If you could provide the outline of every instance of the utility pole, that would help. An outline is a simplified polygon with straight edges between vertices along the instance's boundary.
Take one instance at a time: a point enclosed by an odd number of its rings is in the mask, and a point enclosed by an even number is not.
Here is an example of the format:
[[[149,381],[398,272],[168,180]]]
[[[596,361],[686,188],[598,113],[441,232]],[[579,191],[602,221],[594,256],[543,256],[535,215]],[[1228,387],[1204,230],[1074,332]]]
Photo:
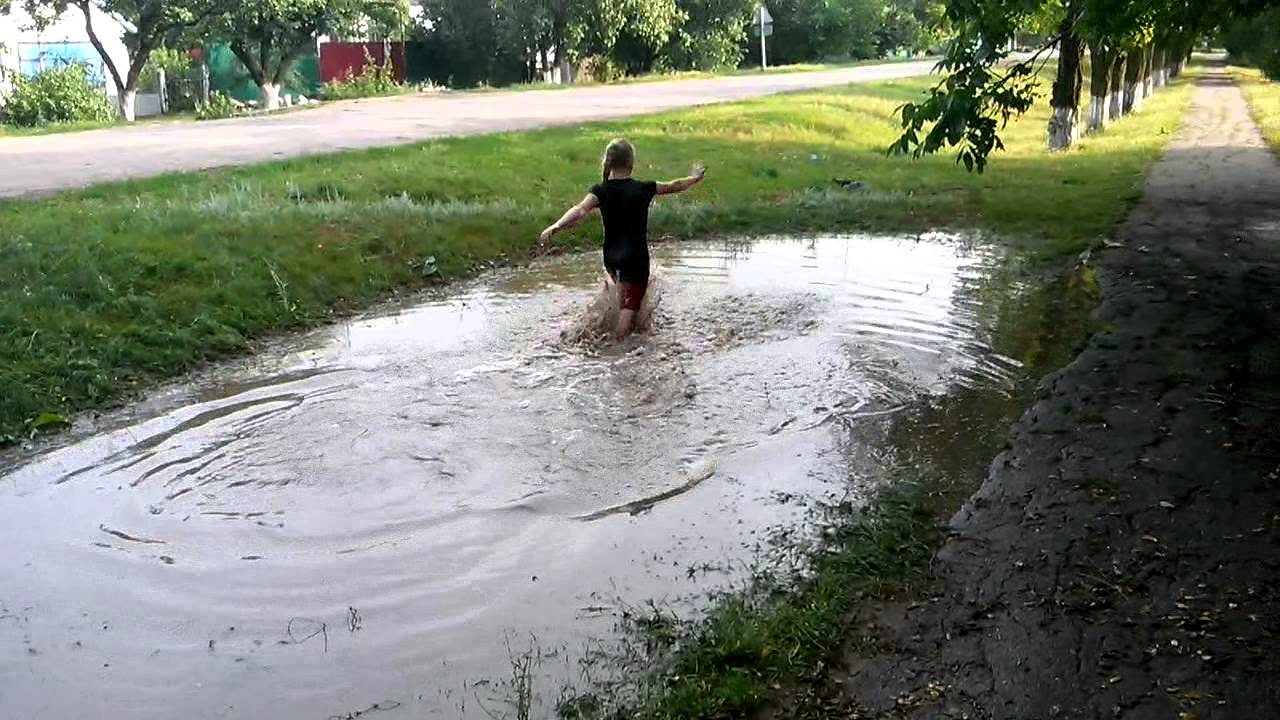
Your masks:
[[[765,33],[765,11],[763,3],[760,7],[759,17],[760,25],[761,53],[762,63],[762,71],[768,69],[767,52],[767,37]]]

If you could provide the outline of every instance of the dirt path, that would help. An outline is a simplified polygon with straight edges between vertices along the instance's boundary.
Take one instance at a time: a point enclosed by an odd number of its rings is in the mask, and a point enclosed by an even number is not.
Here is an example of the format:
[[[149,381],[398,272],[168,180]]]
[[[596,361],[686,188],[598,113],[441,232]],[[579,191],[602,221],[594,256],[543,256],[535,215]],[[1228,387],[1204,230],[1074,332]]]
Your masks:
[[[563,90],[451,94],[337,103],[312,110],[272,116],[211,122],[150,125],[50,136],[0,139],[0,197],[33,196],[105,182],[345,150],[408,143],[429,138],[526,129],[614,118],[792,91],[926,75],[932,71],[934,60],[866,66],[828,71],[644,83]]]
[[[1151,176],[1144,201],[1116,234],[1126,247],[1105,252],[1100,262],[1105,303],[1098,313],[1105,327],[1071,366],[1044,381],[1044,398],[1015,426],[1008,450],[997,458],[983,487],[952,522],[953,536],[933,561],[934,591],[926,601],[886,610],[873,620],[884,651],[870,658],[851,651],[840,682],[849,718],[1131,719],[1243,720],[1280,718],[1280,382],[1280,165],[1268,154],[1237,87],[1215,72],[1198,88],[1186,127]]]

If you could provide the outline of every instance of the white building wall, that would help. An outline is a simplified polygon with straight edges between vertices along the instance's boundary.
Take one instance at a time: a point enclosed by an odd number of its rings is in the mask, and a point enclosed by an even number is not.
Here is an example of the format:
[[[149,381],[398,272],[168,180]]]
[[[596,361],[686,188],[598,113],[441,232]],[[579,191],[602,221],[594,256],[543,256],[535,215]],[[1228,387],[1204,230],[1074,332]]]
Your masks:
[[[27,14],[15,3],[7,15],[0,14],[0,43],[5,47],[0,52],[0,65],[3,65],[6,78],[10,78],[19,71],[21,54],[26,43],[85,43],[89,41],[82,12],[77,8],[70,8],[42,29],[38,28],[34,18]],[[125,27],[118,21],[94,7],[91,11],[95,32],[120,72],[124,73],[128,65],[128,51],[123,41]],[[104,75],[107,79],[105,90],[110,96],[116,95],[114,86],[105,70]]]

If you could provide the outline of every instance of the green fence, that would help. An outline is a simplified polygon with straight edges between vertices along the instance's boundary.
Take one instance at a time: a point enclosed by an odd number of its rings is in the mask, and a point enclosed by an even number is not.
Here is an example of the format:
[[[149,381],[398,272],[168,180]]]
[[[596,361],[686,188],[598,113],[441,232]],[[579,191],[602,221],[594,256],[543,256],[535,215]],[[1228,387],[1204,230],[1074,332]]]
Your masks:
[[[257,100],[259,96],[257,87],[242,64],[226,44],[220,44],[209,47],[208,52],[211,91],[221,92],[242,102]],[[319,63],[316,54],[312,51],[303,56],[295,65],[292,75],[286,82],[283,89],[284,93],[305,95],[309,97],[317,97],[322,86],[320,80]]]

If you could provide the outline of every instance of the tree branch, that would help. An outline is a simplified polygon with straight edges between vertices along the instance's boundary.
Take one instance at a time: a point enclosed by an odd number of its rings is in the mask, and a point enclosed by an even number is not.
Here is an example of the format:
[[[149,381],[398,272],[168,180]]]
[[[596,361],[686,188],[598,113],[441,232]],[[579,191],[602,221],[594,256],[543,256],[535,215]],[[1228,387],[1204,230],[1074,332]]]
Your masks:
[[[77,4],[84,15],[86,31],[91,43],[99,54],[110,74],[119,95],[123,95],[126,91],[126,87],[114,62],[98,37],[92,23],[92,9],[89,0],[77,0]]]
[[[263,68],[259,63],[257,59],[247,48],[242,41],[237,39],[230,42],[230,48],[235,56],[243,63],[257,85],[261,86],[266,84],[267,79]]]
[[[292,49],[288,50],[283,56],[274,76],[273,84],[282,85],[292,66],[306,51],[312,38],[309,35],[307,38],[298,40]]]

